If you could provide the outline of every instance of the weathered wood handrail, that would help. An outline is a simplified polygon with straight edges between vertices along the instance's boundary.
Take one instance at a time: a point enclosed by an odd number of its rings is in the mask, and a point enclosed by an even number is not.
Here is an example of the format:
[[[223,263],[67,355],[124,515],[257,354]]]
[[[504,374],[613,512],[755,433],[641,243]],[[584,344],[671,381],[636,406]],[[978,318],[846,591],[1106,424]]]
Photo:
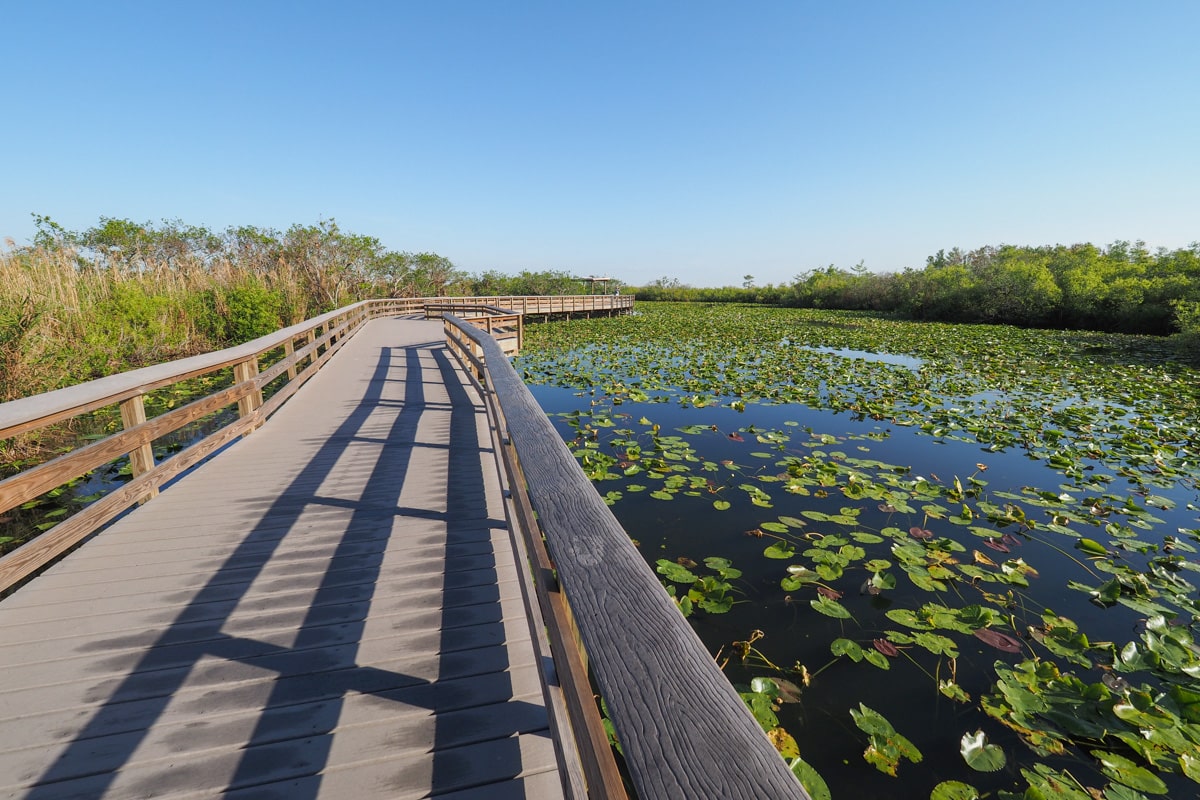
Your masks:
[[[754,718],[674,604],[494,340],[456,316],[443,315],[448,345],[480,383],[500,442],[519,523],[525,531],[557,667],[571,662],[573,628],[609,711],[639,798],[808,798],[805,792],[763,733]],[[594,747],[592,729],[575,719],[593,699],[564,685],[580,750],[585,753]],[[606,796],[605,777],[589,773],[589,795]]]
[[[124,430],[0,481],[0,515],[126,454],[130,457],[133,479],[0,559],[0,593],[26,579],[133,504],[151,499],[162,485],[234,439],[255,429],[324,364],[371,315],[392,306],[366,301],[328,313],[236,347],[118,374],[51,392],[0,404],[0,440],[42,428],[111,405],[118,405]],[[149,420],[145,415],[144,398],[149,392],[232,367],[233,384]],[[179,453],[156,464],[152,449],[153,441],[236,402],[238,418]],[[283,349],[284,357],[263,371],[260,361],[264,355]],[[285,374],[287,379],[265,403],[263,389]]]
[[[588,675],[589,666],[612,716],[639,797],[805,798],[803,791],[661,586],[505,357],[502,343],[488,334],[486,320],[522,316],[492,312],[470,320],[443,312],[447,341],[482,389],[510,491],[510,512],[515,530],[527,532],[527,549],[555,657],[592,797],[620,797],[623,791],[597,714]],[[125,430],[0,482],[0,513],[128,453],[134,479],[0,560],[0,591],[15,585],[135,503],[147,501],[164,483],[228,443],[258,427],[372,317],[422,312],[445,298],[375,300],[352,305],[234,348],[139,370],[0,405],[0,438],[117,404]],[[233,384],[148,420],[143,403],[147,392],[232,367]],[[170,458],[156,464],[150,446],[157,438],[234,403],[239,408],[236,420]],[[262,390],[277,381],[286,381],[265,401]],[[282,351],[283,356],[265,366],[263,356]],[[556,310],[572,303],[554,298]]]
[[[387,298],[353,304],[232,348],[122,373],[35,396],[0,404],[0,439],[5,439],[78,417],[104,407],[118,406],[124,430],[0,481],[0,515],[120,457],[129,456],[133,479],[0,559],[0,594],[11,589],[132,505],[152,498],[162,485],[224,445],[259,426],[339,349],[343,341],[369,319],[384,315],[422,313],[431,304],[483,307],[489,309],[475,323],[496,337],[509,352],[518,351],[523,333],[522,313],[503,306],[521,298],[489,297],[481,298]],[[153,391],[231,367],[233,384],[147,421],[143,399]],[[155,464],[153,441],[232,404],[237,404],[238,419],[175,455]],[[559,307],[587,304],[603,307],[586,297],[555,299]],[[263,356],[282,351],[282,358],[263,370]],[[270,399],[264,402],[264,388],[282,379]]]
[[[499,342],[506,355],[515,355],[523,348],[524,326],[524,314],[488,304],[446,303],[439,302],[426,304],[425,312],[426,318],[439,318],[448,313],[454,313],[462,319],[484,330]]]
[[[476,305],[484,303],[528,316],[570,315],[575,313],[612,312],[631,312],[634,306],[634,297],[630,295],[582,295],[548,296],[528,296],[452,297],[441,297],[430,301],[443,305]]]
[[[470,303],[442,302],[428,302],[424,309],[427,318],[434,317],[440,317],[442,312],[477,312],[481,314],[504,316],[513,314],[512,309],[484,303]]]

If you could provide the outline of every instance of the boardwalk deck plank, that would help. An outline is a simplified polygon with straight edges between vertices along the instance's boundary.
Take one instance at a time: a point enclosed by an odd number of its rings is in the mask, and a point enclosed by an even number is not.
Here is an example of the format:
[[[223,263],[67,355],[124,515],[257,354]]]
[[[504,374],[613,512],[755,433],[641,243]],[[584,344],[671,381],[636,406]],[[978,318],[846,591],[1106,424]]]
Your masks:
[[[531,638],[482,406],[441,345],[441,323],[379,319],[365,326],[272,420],[104,531],[0,604],[0,796],[28,799],[239,796],[249,798],[562,797],[562,783],[546,712],[538,644]]]

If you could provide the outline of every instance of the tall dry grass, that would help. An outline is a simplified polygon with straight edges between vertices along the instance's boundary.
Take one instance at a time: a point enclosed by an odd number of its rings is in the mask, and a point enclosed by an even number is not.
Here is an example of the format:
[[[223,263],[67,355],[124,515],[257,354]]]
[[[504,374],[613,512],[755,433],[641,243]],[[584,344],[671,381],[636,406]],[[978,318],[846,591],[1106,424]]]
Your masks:
[[[230,314],[251,314],[258,327],[292,324],[310,316],[311,305],[294,270],[286,263],[241,266],[227,257],[204,260],[192,255],[166,260],[139,259],[137,268],[98,265],[70,247],[12,247],[0,250],[0,401],[10,400],[151,363],[177,358],[233,344],[230,330],[246,331],[246,324],[231,324]]]

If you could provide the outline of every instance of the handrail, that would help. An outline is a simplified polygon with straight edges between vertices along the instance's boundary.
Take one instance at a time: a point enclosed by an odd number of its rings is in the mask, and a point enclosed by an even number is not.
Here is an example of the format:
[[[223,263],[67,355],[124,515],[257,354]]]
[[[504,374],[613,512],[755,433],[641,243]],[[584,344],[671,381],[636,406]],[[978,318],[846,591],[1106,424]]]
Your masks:
[[[512,493],[524,495],[531,509],[525,526],[538,575],[536,580],[557,666],[568,661],[571,635],[554,624],[573,621],[582,650],[604,698],[639,798],[809,798],[652,572],[495,341],[456,316],[445,315],[448,345],[485,389],[489,414],[502,442]],[[566,615],[555,609],[553,594],[565,595]],[[541,563],[536,554],[543,543],[553,563]]]
[[[346,340],[380,309],[392,310],[389,301],[362,301],[231,348],[114,375],[59,390],[0,404],[0,438],[5,438],[67,420],[118,403],[124,430],[0,481],[0,514],[128,453],[134,478],[0,559],[0,594],[22,582],[131,506],[154,498],[161,486],[233,440],[254,430],[337,352]],[[234,384],[148,420],[144,405],[146,393],[189,379],[213,373],[232,366]],[[236,402],[238,417],[191,446],[156,464],[151,442]],[[261,357],[282,348],[284,356],[263,371]],[[286,380],[265,403],[262,390],[286,375]]]
[[[234,347],[117,374],[53,391],[0,404],[0,439],[4,439],[109,405],[121,402],[131,397],[242,362],[276,348],[359,309],[368,308],[372,315],[387,313],[423,312],[427,306],[469,304],[478,307],[489,307],[502,314],[526,313],[511,306],[578,306],[590,305],[593,310],[628,309],[633,305],[633,296],[580,295],[556,297],[526,296],[392,298],[363,301],[319,316]]]
[[[436,301],[448,305],[465,303],[474,304],[485,301],[490,304],[529,316],[534,315],[567,315],[578,313],[632,311],[634,304],[634,295],[513,295],[509,296],[475,297],[436,297]]]
[[[41,394],[0,403],[0,440],[124,400],[135,395],[140,394],[245,361],[264,352],[268,352],[305,333],[368,306],[375,301],[363,301],[308,320],[237,346],[108,376]]]
[[[369,319],[380,315],[420,313],[430,304],[454,304],[496,308],[500,315],[490,312],[475,322],[498,339],[510,354],[518,351],[523,339],[523,311],[502,308],[503,304],[537,307],[537,298],[492,297],[444,298],[390,298],[364,301],[338,309],[232,348],[155,365],[0,404],[0,440],[49,426],[108,406],[119,405],[123,431],[0,481],[0,515],[125,454],[130,457],[133,479],[0,559],[0,594],[8,591],[133,504],[142,503],[157,494],[159,487],[233,439],[257,428],[341,347],[341,343]],[[233,385],[147,421],[144,398],[152,391],[232,367]],[[156,465],[152,441],[235,402],[239,419]],[[550,307],[615,311],[633,307],[613,296],[543,298],[542,313]],[[262,356],[282,348],[283,358],[262,371]],[[278,382],[286,372],[286,380],[264,404],[263,391],[271,382]]]
[[[439,302],[435,303],[426,303],[425,308],[426,317],[440,316],[440,312],[451,311],[482,312],[488,314],[500,316],[513,314],[512,309],[504,308],[488,304],[473,304],[449,302]]]
[[[524,337],[524,314],[490,305],[444,304],[426,304],[425,311],[426,318],[436,317],[443,318],[447,312],[456,312],[460,315],[471,313],[476,315],[459,317],[484,331],[499,342],[505,355],[515,355],[522,349]],[[464,343],[465,348],[472,349],[471,345]]]
[[[505,357],[499,342],[452,313],[444,318],[448,344],[480,383],[504,463],[516,528],[531,533],[528,548],[539,592],[558,595],[542,601],[557,668],[574,686],[570,717],[578,739],[582,737],[591,795],[619,797],[621,789],[603,762],[606,740],[598,725],[586,668],[589,663],[609,710],[639,797],[807,798],[802,789],[661,586]],[[421,311],[424,303],[446,298],[365,300],[236,347],[138,370],[0,405],[0,437],[8,437],[119,402],[125,430],[0,482],[0,514],[47,486],[60,485],[126,452],[132,457],[133,479],[0,560],[0,592],[8,590],[135,503],[150,499],[161,485],[226,444],[254,430],[338,351],[344,342],[372,317]],[[147,421],[143,404],[146,392],[233,366],[234,384]],[[195,444],[156,464],[150,446],[155,438],[236,401],[239,418]],[[579,298],[545,298],[540,313],[566,313]],[[261,356],[283,348],[283,358],[261,370]],[[288,380],[264,403],[262,389],[286,376]]]

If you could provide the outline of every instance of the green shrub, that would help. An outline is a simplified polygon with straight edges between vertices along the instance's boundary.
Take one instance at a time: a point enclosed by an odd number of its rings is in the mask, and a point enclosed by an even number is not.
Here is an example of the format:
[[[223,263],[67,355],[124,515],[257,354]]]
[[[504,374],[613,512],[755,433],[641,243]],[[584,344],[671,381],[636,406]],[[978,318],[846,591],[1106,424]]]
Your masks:
[[[182,304],[167,295],[149,293],[141,284],[130,282],[121,282],[111,285],[109,296],[95,303],[81,321],[82,337],[77,363],[81,365],[83,379],[98,377],[131,368],[150,365],[191,353],[194,349],[191,323]]]
[[[279,313],[280,299],[260,283],[252,279],[224,290],[227,309],[225,324],[226,340],[231,343],[241,343],[269,334],[282,327]]]

